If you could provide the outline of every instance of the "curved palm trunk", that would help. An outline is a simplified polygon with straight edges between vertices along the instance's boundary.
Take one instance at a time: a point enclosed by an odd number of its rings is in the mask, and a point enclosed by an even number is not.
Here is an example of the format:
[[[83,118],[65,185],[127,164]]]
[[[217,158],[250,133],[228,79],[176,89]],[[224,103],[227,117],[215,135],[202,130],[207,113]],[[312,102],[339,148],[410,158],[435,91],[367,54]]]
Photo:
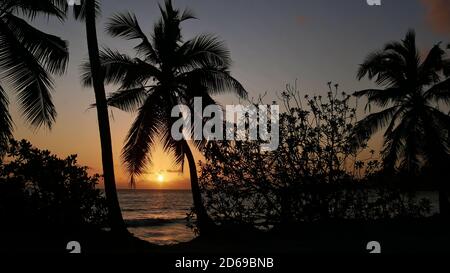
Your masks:
[[[94,0],[86,0],[86,29],[88,48],[95,96],[101,145],[102,160],[105,190],[108,208],[110,225],[113,232],[122,233],[127,233],[127,229],[123,220],[118,200],[115,182],[113,158],[111,137],[107,103],[104,85],[104,79],[99,56],[98,43],[96,30],[95,11]]]
[[[183,141],[184,150],[188,161],[190,176],[191,183],[191,187],[193,198],[194,209],[197,216],[198,228],[201,235],[209,234],[215,226],[214,222],[212,220],[208,215],[202,201],[201,193],[198,180],[198,176],[196,167],[196,163],[191,150],[187,142]]]

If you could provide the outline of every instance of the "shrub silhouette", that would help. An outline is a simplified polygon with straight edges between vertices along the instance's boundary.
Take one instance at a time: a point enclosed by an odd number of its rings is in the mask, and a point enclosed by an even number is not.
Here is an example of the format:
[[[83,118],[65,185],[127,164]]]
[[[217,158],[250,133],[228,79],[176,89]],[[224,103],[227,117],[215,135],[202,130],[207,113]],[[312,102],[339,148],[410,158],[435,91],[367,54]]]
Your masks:
[[[425,215],[429,210],[429,203],[425,200],[417,201],[413,195],[371,183],[379,173],[381,166],[373,151],[368,159],[361,160],[363,150],[367,149],[366,143],[357,149],[353,142],[353,128],[357,121],[355,116],[356,108],[352,107],[351,96],[338,92],[338,86],[329,83],[329,90],[326,96],[306,96],[302,99],[296,88],[289,87],[280,95],[286,111],[280,115],[280,144],[278,150],[271,152],[261,152],[259,141],[243,142],[209,142],[204,151],[206,163],[202,165],[201,183],[209,213],[219,224],[251,225],[256,227],[269,228],[275,226],[287,227],[294,223],[331,219],[351,219],[355,220],[386,219],[397,217],[416,217]]]
[[[69,227],[74,228],[86,225],[92,225],[99,226],[105,224],[107,211],[105,205],[105,200],[100,190],[95,188],[100,175],[88,176],[87,167],[81,167],[77,165],[77,158],[75,154],[64,159],[60,159],[48,151],[35,148],[28,142],[24,140],[20,141],[11,140],[8,146],[6,156],[0,164],[0,218],[11,225],[21,227]]]

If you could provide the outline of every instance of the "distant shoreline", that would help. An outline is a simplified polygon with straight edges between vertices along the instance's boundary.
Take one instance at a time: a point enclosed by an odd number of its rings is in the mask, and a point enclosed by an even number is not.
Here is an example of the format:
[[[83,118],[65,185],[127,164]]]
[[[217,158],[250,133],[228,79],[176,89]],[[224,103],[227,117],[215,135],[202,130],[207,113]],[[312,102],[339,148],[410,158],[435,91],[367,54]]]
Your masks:
[[[174,191],[187,192],[191,192],[191,189],[144,189],[146,188],[140,189],[136,189],[118,188],[117,191],[150,191]],[[104,190],[103,186],[102,188],[97,188],[100,190],[104,191]]]

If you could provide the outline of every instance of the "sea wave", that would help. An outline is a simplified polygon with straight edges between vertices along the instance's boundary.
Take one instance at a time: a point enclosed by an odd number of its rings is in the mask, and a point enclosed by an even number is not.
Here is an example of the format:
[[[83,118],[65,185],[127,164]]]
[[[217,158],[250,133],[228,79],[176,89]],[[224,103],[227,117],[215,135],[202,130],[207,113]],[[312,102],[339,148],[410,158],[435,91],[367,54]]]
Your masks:
[[[144,208],[122,208],[121,210],[124,212],[133,212],[144,211],[148,211],[148,209]]]
[[[130,227],[138,227],[157,226],[183,223],[185,222],[185,218],[145,218],[141,219],[126,219],[125,221],[127,226]]]

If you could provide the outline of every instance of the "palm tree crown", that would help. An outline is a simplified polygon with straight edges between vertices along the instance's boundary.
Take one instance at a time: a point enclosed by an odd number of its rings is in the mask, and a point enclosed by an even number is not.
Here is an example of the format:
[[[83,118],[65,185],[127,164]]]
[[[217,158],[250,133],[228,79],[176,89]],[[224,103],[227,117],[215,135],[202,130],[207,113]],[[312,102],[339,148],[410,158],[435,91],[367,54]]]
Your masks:
[[[0,0],[0,59],[1,79],[13,90],[17,93],[19,105],[24,118],[32,125],[36,127],[46,126],[50,128],[55,120],[56,113],[51,94],[54,84],[51,74],[61,75],[65,72],[68,61],[68,50],[67,43],[58,37],[45,33],[33,27],[20,16],[33,20],[37,16],[55,17],[61,20],[65,19],[65,14],[67,2],[63,0]],[[13,124],[8,109],[9,101],[2,85],[0,85],[0,147],[2,147],[11,136]]]
[[[416,46],[415,31],[409,31],[404,40],[387,44],[382,50],[370,54],[361,66],[358,72],[358,80],[366,76],[385,89],[371,89],[355,92],[356,97],[368,97],[368,106],[373,105],[383,109],[379,112],[371,114],[359,122],[356,128],[356,133],[358,140],[363,141],[381,129],[386,128],[384,135],[384,148],[382,152],[385,169],[393,170],[397,167],[412,174],[418,172],[422,167],[441,168],[442,164],[449,155],[449,144],[448,131],[450,127],[450,116],[439,109],[439,105],[450,103],[450,61],[445,58],[445,53],[439,43],[433,47],[425,58],[421,59],[420,53]]]
[[[162,135],[165,150],[174,152],[178,165],[183,163],[186,151],[186,146],[183,141],[176,141],[172,138],[170,133],[173,120],[171,113],[172,108],[180,103],[193,108],[193,97],[202,97],[207,104],[215,103],[211,95],[229,91],[235,92],[241,97],[246,97],[247,93],[240,83],[230,75],[229,68],[231,63],[230,54],[222,42],[212,35],[202,34],[190,40],[184,41],[181,34],[180,23],[194,17],[188,9],[182,12],[173,8],[171,1],[166,1],[164,7],[160,6],[162,17],[155,25],[150,40],[142,31],[135,16],[129,13],[115,15],[107,25],[107,32],[114,37],[120,37],[130,40],[140,40],[139,44],[134,48],[138,56],[132,57],[107,48],[101,52],[101,59],[105,74],[105,82],[112,84],[120,84],[120,89],[109,96],[108,105],[130,112],[138,111],[137,116],[128,134],[122,156],[131,175],[140,175],[151,161],[148,153],[155,142],[155,136]],[[85,85],[91,85],[92,81],[90,71],[85,68],[84,79]]]

